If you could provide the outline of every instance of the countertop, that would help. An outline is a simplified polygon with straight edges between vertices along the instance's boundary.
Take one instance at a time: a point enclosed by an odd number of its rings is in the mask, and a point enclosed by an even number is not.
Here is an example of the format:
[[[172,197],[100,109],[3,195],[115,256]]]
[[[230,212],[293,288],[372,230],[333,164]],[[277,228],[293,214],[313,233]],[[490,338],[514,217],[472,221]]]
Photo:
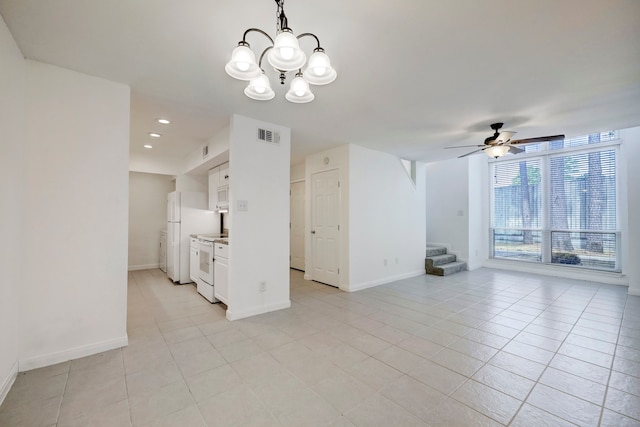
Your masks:
[[[201,235],[196,235],[197,238],[203,240],[209,241],[215,243],[228,244],[228,238],[226,235],[214,234],[199,234]]]

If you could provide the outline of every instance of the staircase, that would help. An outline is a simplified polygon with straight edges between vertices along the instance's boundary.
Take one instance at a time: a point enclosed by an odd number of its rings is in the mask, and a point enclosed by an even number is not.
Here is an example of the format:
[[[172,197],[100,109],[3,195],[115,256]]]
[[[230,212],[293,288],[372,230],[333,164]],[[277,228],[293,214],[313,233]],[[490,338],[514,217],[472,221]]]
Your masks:
[[[445,247],[433,246],[428,246],[426,250],[425,268],[427,274],[442,276],[444,276],[467,270],[466,262],[461,261],[457,261],[456,255],[447,253],[447,249]]]

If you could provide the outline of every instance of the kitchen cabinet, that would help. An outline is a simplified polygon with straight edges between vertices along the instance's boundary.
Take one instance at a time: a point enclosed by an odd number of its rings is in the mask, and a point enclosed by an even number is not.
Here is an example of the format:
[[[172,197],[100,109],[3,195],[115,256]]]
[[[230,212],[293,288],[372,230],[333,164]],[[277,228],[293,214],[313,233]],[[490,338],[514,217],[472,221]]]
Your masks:
[[[228,209],[229,205],[229,163],[227,162],[219,165],[219,173],[217,193],[217,204],[218,208],[224,208]]]
[[[197,283],[199,279],[199,263],[200,259],[199,250],[199,239],[191,237],[190,240],[190,265],[189,274],[190,278],[193,282]]]
[[[229,162],[227,162],[209,170],[208,190],[209,192],[209,210],[215,211],[221,208],[228,208],[229,204]]]
[[[208,183],[208,188],[209,202],[208,204],[209,210],[214,211],[217,209],[218,202],[218,198],[219,176],[219,172],[220,168],[219,166],[209,170]]]
[[[214,243],[214,293],[215,297],[227,305],[228,305],[228,244],[218,243]]]
[[[219,167],[219,186],[228,185],[229,183],[229,162],[228,162],[221,164]]]

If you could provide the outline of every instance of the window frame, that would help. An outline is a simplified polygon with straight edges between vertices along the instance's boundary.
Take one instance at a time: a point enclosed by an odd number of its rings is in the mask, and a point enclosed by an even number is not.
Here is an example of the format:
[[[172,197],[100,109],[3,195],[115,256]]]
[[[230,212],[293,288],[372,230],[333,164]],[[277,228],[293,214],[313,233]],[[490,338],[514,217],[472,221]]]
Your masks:
[[[571,268],[586,271],[599,271],[617,273],[621,273],[622,248],[621,217],[621,183],[620,146],[622,142],[617,131],[615,137],[607,141],[557,149],[549,149],[549,142],[542,142],[540,151],[525,152],[512,156],[504,156],[497,159],[488,159],[489,166],[488,170],[489,196],[488,253],[490,259],[511,262],[523,262],[535,265],[545,265],[563,268]],[[606,151],[613,148],[615,157],[615,215],[616,221],[615,230],[594,230],[572,229],[566,230],[552,229],[550,225],[551,211],[549,206],[551,187],[550,167],[552,158],[581,154],[597,151]],[[494,227],[495,209],[495,190],[494,185],[495,169],[498,164],[516,164],[529,159],[540,159],[541,191],[540,228],[534,228]],[[572,265],[552,262],[552,232],[590,233],[615,234],[616,243],[615,269],[599,268],[594,266]],[[541,233],[540,248],[540,261],[529,259],[512,259],[495,256],[495,230],[528,230]]]

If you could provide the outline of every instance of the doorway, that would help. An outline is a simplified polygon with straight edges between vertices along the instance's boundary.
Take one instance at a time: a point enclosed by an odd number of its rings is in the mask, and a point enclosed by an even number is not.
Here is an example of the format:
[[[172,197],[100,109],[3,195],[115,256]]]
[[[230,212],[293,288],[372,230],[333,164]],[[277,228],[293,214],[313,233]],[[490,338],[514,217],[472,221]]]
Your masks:
[[[290,268],[305,271],[305,181],[299,181],[290,184]]]
[[[312,261],[311,276],[312,280],[338,287],[339,283],[340,235],[339,221],[340,215],[340,202],[339,169],[313,173],[311,180],[311,256]]]

